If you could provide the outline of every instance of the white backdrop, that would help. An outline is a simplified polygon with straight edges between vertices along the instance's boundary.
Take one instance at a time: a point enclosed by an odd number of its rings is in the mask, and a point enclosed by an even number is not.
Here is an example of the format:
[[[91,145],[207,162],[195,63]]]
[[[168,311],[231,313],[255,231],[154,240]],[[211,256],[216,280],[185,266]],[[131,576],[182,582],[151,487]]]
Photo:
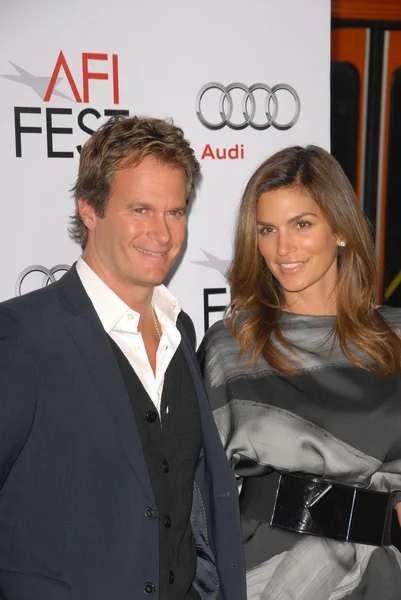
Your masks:
[[[47,283],[55,266],[73,264],[81,250],[67,235],[68,218],[74,207],[69,191],[75,180],[79,156],[77,149],[105,119],[106,110],[124,110],[132,114],[173,118],[191,141],[202,166],[203,182],[189,216],[189,237],[185,254],[169,286],[195,321],[199,341],[204,333],[205,318],[211,323],[221,316],[221,312],[210,313],[207,305],[223,306],[229,299],[224,274],[231,256],[233,226],[239,199],[250,173],[268,156],[286,145],[315,143],[329,149],[330,0],[205,0],[198,2],[187,0],[112,0],[69,0],[68,4],[45,0],[34,2],[15,0],[0,7],[0,157],[2,184],[0,234],[1,270],[0,301]],[[31,272],[21,281],[21,274],[39,264],[45,273]],[[243,102],[248,97],[245,109],[253,126],[244,119]],[[223,90],[233,83],[237,84],[224,98]],[[255,85],[252,97],[246,90]],[[202,88],[207,89],[197,105]],[[219,130],[209,127],[221,122]]]

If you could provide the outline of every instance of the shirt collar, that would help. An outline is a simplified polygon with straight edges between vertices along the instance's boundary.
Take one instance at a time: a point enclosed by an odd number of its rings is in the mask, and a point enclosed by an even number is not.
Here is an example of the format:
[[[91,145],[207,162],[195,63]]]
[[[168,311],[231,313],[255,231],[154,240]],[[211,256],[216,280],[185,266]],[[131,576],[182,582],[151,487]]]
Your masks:
[[[175,325],[179,314],[181,310],[181,302],[169,291],[167,287],[163,285],[159,285],[154,287],[152,299],[152,303],[160,320],[165,317],[171,321]]]
[[[84,260],[81,255],[76,264],[76,269],[82,283],[106,332],[109,333],[115,328],[121,329],[121,327],[127,330],[127,325],[123,325],[119,321],[126,323],[126,319],[122,319],[128,314],[135,316],[129,322],[129,329],[134,333],[138,333],[139,313],[133,310],[114,293],[107,285],[92,269]],[[159,285],[154,288],[152,302],[159,319],[166,317],[175,325],[179,314],[181,310],[181,306],[179,300],[163,285]]]

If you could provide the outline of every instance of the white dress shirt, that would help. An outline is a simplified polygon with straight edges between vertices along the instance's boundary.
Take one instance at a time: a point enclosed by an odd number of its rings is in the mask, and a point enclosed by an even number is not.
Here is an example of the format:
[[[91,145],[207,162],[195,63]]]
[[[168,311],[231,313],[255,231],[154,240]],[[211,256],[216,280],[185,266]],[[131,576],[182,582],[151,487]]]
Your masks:
[[[176,326],[177,318],[181,310],[180,302],[165,286],[161,285],[154,288],[152,303],[161,327],[162,336],[159,343],[156,356],[156,373],[154,374],[148,358],[142,336],[138,329],[140,314],[133,310],[120,299],[99,277],[87,264],[81,256],[77,262],[76,269],[82,283],[105,330],[117,344],[128,360],[160,414],[160,406],[165,374],[170,362],[180,343],[182,337]]]

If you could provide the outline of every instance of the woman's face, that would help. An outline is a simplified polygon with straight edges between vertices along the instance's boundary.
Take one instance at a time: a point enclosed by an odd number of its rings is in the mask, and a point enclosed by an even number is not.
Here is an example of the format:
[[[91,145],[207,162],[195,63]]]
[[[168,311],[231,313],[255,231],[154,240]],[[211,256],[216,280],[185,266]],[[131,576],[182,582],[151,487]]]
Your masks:
[[[332,295],[337,279],[337,247],[342,239],[334,234],[315,201],[296,188],[281,188],[264,193],[258,198],[257,210],[258,248],[268,267],[283,289],[288,307],[295,312],[307,314],[325,314],[335,312],[335,300]]]

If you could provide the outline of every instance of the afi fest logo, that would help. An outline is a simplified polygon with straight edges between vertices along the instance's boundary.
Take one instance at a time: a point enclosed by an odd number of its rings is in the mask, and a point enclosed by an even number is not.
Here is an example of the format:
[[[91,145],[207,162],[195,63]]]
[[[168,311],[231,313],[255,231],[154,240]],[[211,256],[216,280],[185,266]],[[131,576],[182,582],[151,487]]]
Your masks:
[[[300,118],[301,106],[299,95],[293,87],[284,83],[275,85],[271,87],[263,83],[256,83],[248,87],[244,84],[239,82],[232,83],[226,86],[217,82],[211,82],[204,85],[198,93],[196,100],[196,112],[199,120],[206,129],[217,131],[226,127],[233,130],[238,131],[249,128],[259,131],[264,131],[272,127],[277,130],[284,131],[294,127]],[[229,148],[213,148],[211,144],[206,144],[200,159],[245,159],[244,143],[238,143]]]
[[[218,317],[212,321],[214,321],[222,318],[227,304],[228,304],[230,295],[228,287],[222,287],[218,288],[204,288],[203,295],[204,333],[206,333],[211,324],[211,316]],[[221,259],[209,253],[209,252],[201,248],[201,252],[205,255],[205,259],[198,261],[191,261],[196,264],[216,270],[226,279],[227,272],[230,264],[229,260]]]
[[[99,125],[96,121],[101,118],[119,114],[128,115],[128,110],[117,108],[120,102],[119,85],[119,60],[117,54],[97,53],[82,53],[80,69],[74,71],[70,66],[64,53],[60,51],[49,76],[41,76],[31,73],[14,63],[10,62],[17,74],[2,74],[1,77],[30,87],[34,93],[42,99],[43,106],[14,106],[15,140],[15,153],[18,158],[27,155],[32,147],[26,136],[46,136],[47,158],[74,158],[76,150],[80,154],[81,145],[74,146],[74,142],[66,137],[73,135],[77,129],[90,136]],[[96,80],[104,81],[102,88],[102,95],[110,103],[108,108],[99,109],[91,107],[81,107],[91,102],[91,92]],[[69,105],[65,107],[53,106],[49,105],[54,97],[61,98],[68,101]],[[62,89],[69,94],[59,91],[59,85],[64,82]],[[27,148],[24,153],[24,142]],[[99,90],[99,83],[95,87]]]

